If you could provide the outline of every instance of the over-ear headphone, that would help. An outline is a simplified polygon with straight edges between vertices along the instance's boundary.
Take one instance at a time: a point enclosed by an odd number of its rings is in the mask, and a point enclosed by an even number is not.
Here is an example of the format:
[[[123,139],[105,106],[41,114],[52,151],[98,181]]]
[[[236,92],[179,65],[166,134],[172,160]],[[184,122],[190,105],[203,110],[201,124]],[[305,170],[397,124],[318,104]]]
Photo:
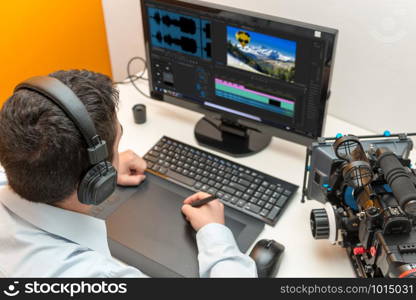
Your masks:
[[[46,76],[39,76],[30,78],[16,86],[14,92],[23,89],[30,90],[40,94],[53,102],[65,113],[78,129],[83,137],[87,144],[87,148],[88,158],[91,166],[82,177],[78,186],[78,198],[81,203],[91,205],[98,205],[111,195],[116,188],[117,172],[110,162],[107,161],[108,155],[108,151],[106,143],[96,132],[95,126],[84,105],[71,89],[58,79]]]

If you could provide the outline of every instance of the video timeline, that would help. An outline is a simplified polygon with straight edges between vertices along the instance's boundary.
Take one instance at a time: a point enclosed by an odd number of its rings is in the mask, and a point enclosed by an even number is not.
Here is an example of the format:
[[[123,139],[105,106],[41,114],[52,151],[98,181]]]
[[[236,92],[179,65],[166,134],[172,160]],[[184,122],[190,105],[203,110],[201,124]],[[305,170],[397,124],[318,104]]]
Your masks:
[[[212,42],[211,37],[211,23],[208,21],[193,17],[175,13],[164,10],[149,7],[148,10],[149,21],[151,40],[153,46],[175,51],[205,59],[211,60],[211,46]]]
[[[262,109],[277,113],[284,116],[292,118],[294,117],[294,111],[295,105],[294,101],[278,97],[268,94],[260,92],[250,89],[243,85],[223,80],[219,78],[215,78],[215,92],[216,96],[256,107]]]

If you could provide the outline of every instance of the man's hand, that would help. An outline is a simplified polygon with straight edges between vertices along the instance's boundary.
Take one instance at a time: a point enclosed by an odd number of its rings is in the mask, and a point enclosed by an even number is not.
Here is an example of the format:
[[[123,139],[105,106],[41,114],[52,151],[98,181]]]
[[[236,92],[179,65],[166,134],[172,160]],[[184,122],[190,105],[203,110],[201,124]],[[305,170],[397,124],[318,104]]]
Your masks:
[[[132,186],[140,184],[145,178],[144,172],[147,166],[145,161],[131,150],[124,151],[126,152],[119,153],[118,172],[117,184],[124,186]]]
[[[186,218],[191,224],[193,228],[197,231],[204,226],[210,223],[215,223],[224,224],[224,207],[222,203],[217,199],[210,202],[199,207],[192,207],[190,204],[194,202],[210,196],[209,194],[202,192],[198,192],[184,200],[183,204],[182,211]]]

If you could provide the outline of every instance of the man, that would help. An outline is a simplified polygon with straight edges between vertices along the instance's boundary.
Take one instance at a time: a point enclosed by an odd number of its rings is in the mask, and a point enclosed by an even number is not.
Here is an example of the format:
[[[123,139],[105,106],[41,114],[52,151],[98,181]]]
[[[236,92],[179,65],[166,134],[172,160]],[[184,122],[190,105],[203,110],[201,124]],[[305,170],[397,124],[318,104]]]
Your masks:
[[[0,111],[0,163],[7,173],[8,185],[0,187],[0,276],[9,277],[141,277],[145,275],[135,268],[122,265],[112,258],[108,249],[105,222],[87,215],[91,207],[78,201],[77,190],[79,179],[89,166],[85,143],[78,129],[58,106],[38,93],[28,90],[19,90],[13,94]],[[145,178],[146,162],[131,150],[118,154],[118,146],[123,131],[116,117],[118,94],[110,79],[104,75],[87,71],[72,70],[55,72],[49,75],[58,79],[71,88],[84,104],[96,127],[97,132],[108,145],[109,159],[118,171],[117,184],[131,186],[140,184]],[[230,230],[224,226],[223,206],[217,199],[199,208],[193,208],[190,204],[208,195],[203,193],[198,193],[184,200],[182,211],[197,233],[198,258],[201,277],[225,276],[244,277],[256,277],[255,263],[240,252]]]

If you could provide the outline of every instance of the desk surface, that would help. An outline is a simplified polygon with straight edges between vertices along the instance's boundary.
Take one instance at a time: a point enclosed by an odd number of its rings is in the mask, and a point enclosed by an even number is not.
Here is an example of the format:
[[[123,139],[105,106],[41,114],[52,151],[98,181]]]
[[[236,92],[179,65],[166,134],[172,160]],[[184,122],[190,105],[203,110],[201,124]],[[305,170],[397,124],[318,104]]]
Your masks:
[[[268,225],[257,239],[271,238],[285,245],[286,249],[278,273],[278,277],[355,277],[354,272],[344,249],[334,246],[325,240],[314,240],[312,236],[309,221],[310,209],[323,207],[316,201],[308,201],[304,204],[300,203],[301,193],[301,187],[290,202],[280,219],[274,227]],[[199,147],[194,137],[194,125],[204,115],[163,102],[147,99],[138,93],[131,84],[119,85],[120,95],[120,101],[118,117],[124,128],[124,133],[120,143],[120,151],[131,149],[140,155],[144,155],[156,142],[161,136],[166,135],[194,146]],[[273,138],[271,144],[261,152],[251,156],[242,158],[235,158],[211,150],[207,150],[231,160],[301,186],[302,186],[306,147],[277,138]],[[325,136],[334,136],[337,132],[356,134],[369,134],[369,132],[329,115],[326,122]],[[132,105],[143,102],[147,108],[147,123],[139,125],[134,123],[132,111]],[[144,92],[148,92],[147,81],[139,81],[138,84]]]

